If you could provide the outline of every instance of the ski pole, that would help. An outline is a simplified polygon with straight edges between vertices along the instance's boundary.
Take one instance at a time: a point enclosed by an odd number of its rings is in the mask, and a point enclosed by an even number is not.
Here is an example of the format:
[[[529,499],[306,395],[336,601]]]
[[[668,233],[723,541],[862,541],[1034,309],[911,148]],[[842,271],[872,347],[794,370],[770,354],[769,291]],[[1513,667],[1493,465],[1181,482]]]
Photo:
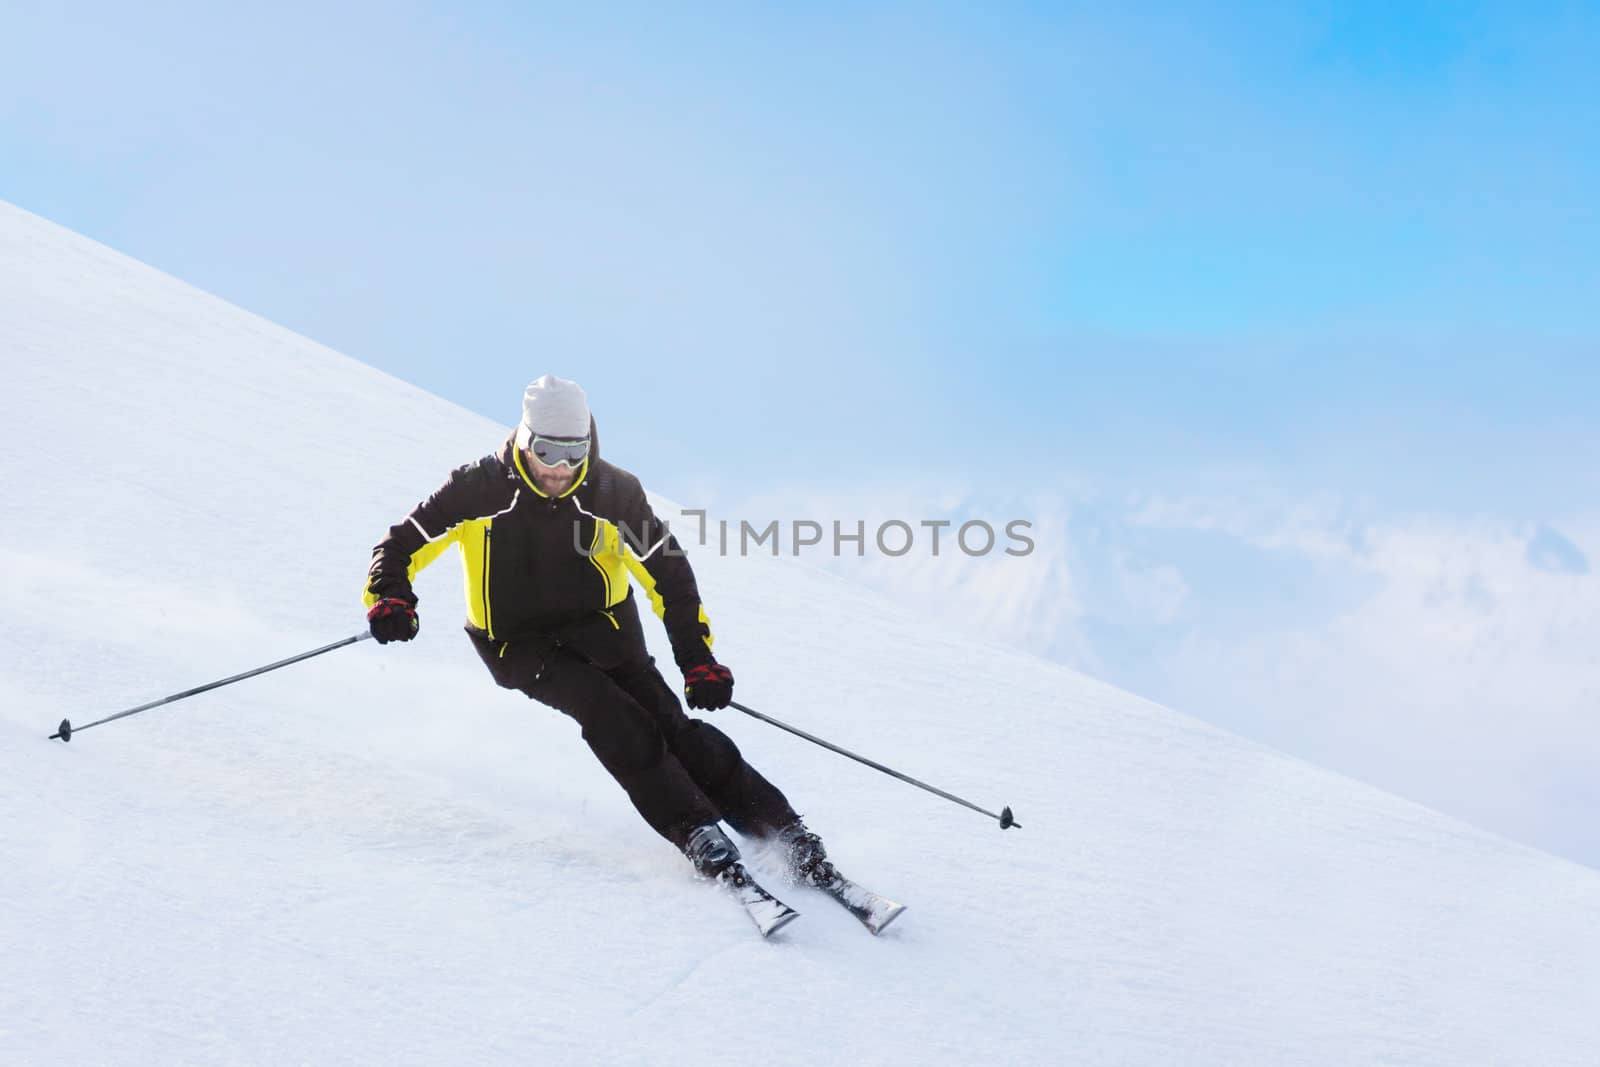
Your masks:
[[[998,820],[1001,830],[1020,826],[1009,807],[1004,807],[998,815],[950,793],[944,791],[787,724],[732,700],[730,706],[752,717],[777,727],[832,751],[857,761],[893,777],[985,815]]]
[[[371,632],[363,632],[328,645],[239,674],[206,684],[119,712],[79,727],[74,728],[68,719],[63,719],[57,732],[48,738],[70,742],[73,733],[129,716],[271,671],[369,638]]]

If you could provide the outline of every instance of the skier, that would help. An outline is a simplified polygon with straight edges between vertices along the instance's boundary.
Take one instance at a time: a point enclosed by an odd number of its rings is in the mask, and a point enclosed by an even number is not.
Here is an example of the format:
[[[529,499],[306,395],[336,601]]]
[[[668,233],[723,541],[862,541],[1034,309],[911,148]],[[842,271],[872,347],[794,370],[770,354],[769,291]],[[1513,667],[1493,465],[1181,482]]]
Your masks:
[[[419,628],[412,579],[451,544],[459,546],[465,568],[468,636],[496,682],[563,712],[578,723],[586,743],[653,829],[685,853],[701,875],[742,886],[746,878],[738,849],[718,825],[720,818],[745,837],[776,842],[793,878],[823,888],[834,882],[835,871],[818,836],[806,827],[782,793],[744,760],[734,742],[712,724],[688,717],[647,651],[629,574],[643,587],[667,632],[691,708],[724,709],[732,699],[733,674],[712,655],[712,635],[692,570],[675,538],[653,513],[637,477],[601,458],[585,392],[574,382],[545,375],[526,387],[521,423],[498,451],[455,470],[437,491],[392,528],[374,549],[365,595],[371,634],[381,643],[412,640]]]

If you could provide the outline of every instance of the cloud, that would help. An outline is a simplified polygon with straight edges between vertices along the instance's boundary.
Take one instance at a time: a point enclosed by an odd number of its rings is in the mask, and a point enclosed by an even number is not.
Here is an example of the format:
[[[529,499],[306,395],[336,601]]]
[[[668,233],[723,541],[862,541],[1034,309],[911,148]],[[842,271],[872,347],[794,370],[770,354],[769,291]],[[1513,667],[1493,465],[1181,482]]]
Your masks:
[[[1574,805],[1574,797],[1595,795],[1580,784],[1600,779],[1600,665],[1593,646],[1600,629],[1600,585],[1589,574],[1582,544],[1600,544],[1600,518],[1569,520],[1576,542],[1544,526],[1531,535],[1525,524],[1499,519],[1411,515],[1357,520],[1347,511],[1285,506],[1232,511],[1213,503],[1167,501],[1139,512],[1141,523],[1166,522],[1208,532],[1219,530],[1261,551],[1316,563],[1322,583],[1360,586],[1364,592],[1339,609],[1288,624],[1269,612],[1254,626],[1214,627],[1194,619],[1162,666],[1161,696],[1171,704],[1521,840],[1600,865],[1600,841],[1592,809]],[[1260,521],[1276,509],[1278,521]]]

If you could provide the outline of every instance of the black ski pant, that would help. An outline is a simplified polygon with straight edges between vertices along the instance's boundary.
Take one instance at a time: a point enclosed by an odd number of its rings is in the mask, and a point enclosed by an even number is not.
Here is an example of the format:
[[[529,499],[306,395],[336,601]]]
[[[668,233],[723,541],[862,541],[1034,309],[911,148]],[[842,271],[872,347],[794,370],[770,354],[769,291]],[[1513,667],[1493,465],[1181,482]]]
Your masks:
[[[693,828],[722,819],[743,836],[769,837],[798,817],[783,794],[745,761],[733,740],[713,725],[686,715],[672,686],[665,681],[646,649],[632,596],[609,612],[558,631],[495,642],[469,629],[469,636],[499,685],[516,690],[569,716],[581,726],[583,739],[653,829],[682,850]]]

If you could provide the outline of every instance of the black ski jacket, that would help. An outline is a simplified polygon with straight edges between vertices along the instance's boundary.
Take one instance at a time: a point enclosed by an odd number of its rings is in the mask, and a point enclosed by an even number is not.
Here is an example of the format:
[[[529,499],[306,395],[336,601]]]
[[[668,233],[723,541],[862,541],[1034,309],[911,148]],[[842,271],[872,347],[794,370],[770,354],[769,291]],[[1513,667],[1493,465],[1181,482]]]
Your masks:
[[[654,515],[637,477],[599,457],[597,434],[591,421],[591,451],[572,488],[555,498],[542,492],[531,477],[512,436],[497,452],[454,470],[444,484],[385,535],[374,549],[365,592],[366,605],[391,596],[416,604],[413,576],[455,543],[463,557],[468,632],[481,642],[504,643],[535,635],[554,635],[603,615],[622,634],[613,610],[631,595],[630,575],[639,581],[665,625],[675,660],[682,671],[713,660],[711,631],[688,560],[669,528]]]

